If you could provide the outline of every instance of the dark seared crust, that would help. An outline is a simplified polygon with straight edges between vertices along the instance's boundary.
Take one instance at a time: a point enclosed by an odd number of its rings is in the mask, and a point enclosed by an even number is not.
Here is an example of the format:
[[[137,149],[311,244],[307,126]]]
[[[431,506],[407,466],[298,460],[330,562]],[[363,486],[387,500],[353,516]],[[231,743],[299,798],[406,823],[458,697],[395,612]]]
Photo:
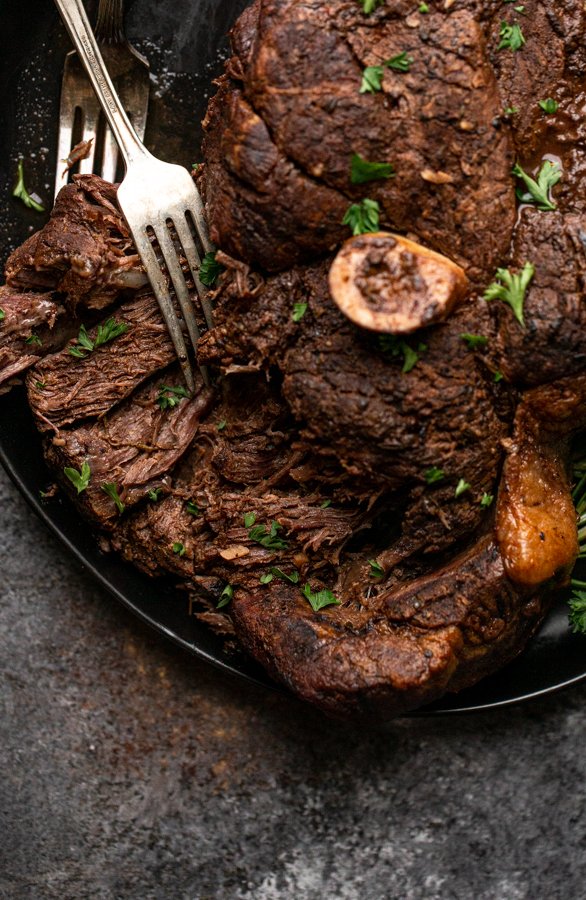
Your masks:
[[[515,206],[510,170],[514,157],[508,131],[493,125],[501,110],[501,98],[488,59],[483,30],[468,10],[432,11],[413,25],[403,3],[387,4],[367,19],[355,2],[302,3],[297,0],[261,0],[233,29],[234,56],[206,117],[204,185],[212,237],[231,253],[273,271],[328,250],[349,233],[340,222],[350,202],[365,196],[365,185],[350,185],[349,166],[352,152],[374,160],[389,160],[396,168],[396,177],[367,185],[367,195],[381,203],[383,227],[410,232],[465,267],[473,279],[485,279],[505,252],[514,222]],[[415,60],[408,74],[387,70],[381,93],[359,94],[362,70],[403,52]]]

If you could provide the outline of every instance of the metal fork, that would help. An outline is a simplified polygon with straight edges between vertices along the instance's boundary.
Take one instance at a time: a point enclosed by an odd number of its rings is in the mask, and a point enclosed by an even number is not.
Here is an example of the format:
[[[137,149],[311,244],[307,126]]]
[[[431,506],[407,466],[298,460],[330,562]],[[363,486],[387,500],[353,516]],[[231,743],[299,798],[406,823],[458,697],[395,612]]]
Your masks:
[[[202,255],[214,250],[207,231],[202,201],[191,176],[185,168],[158,160],[144,147],[124,111],[104,64],[81,0],[54,0],[87,72],[120,149],[126,168],[126,175],[118,190],[118,203],[124,215],[170,334],[189,389],[194,391],[194,378],[180,321],[175,309],[167,278],[160,266],[153,242],[158,245],[192,345],[196,351],[199,330],[194,309],[178,255],[177,242],[188,263],[208,329],[213,325],[211,305],[199,277]],[[204,381],[208,383],[207,371],[200,367]],[[198,249],[194,235],[200,244]]]
[[[69,173],[66,163],[77,139],[93,140],[88,156],[80,161],[79,172],[86,175],[95,171],[108,181],[115,181],[119,158],[118,146],[110,128],[104,126],[100,160],[95,161],[97,137],[103,122],[99,103],[78,54],[74,50],[66,55],[61,92],[58,145],[55,184],[55,196],[68,181]],[[123,105],[140,139],[144,139],[150,86],[148,61],[127,41],[124,29],[124,0],[99,0],[95,34],[109,73],[119,93]],[[76,129],[76,113],[80,124]]]

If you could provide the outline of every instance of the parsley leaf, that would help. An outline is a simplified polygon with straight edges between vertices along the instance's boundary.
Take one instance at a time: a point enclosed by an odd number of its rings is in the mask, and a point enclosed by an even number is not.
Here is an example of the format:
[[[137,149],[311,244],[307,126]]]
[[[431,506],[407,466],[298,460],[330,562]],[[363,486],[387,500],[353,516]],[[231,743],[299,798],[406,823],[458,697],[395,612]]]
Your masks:
[[[173,386],[161,385],[156,400],[161,410],[171,409],[176,407],[180,403],[182,399],[189,397],[189,393],[184,386]]]
[[[201,263],[199,271],[199,279],[206,287],[212,287],[221,273],[223,272],[225,267],[216,260],[216,251],[206,252],[206,253]]]
[[[410,67],[414,60],[408,56],[406,52],[402,52],[378,65],[368,66],[363,70],[360,93],[374,93],[382,90],[382,81],[384,74],[384,69],[389,68],[395,71],[404,73],[409,72]]]
[[[404,339],[400,338],[396,335],[388,334],[382,334],[378,336],[379,346],[382,352],[388,354],[393,357],[403,356],[403,364],[402,371],[405,375],[410,372],[418,362],[420,354],[424,352],[427,348],[425,344],[420,342],[417,347],[417,351],[410,346]]]
[[[357,0],[362,5],[364,13],[367,15],[369,15],[373,13],[377,6],[381,5],[385,0]]]
[[[424,472],[424,477],[427,484],[430,485],[437,483],[445,479],[445,474],[443,470],[437,467],[433,466]]]
[[[466,492],[470,490],[471,484],[467,482],[462,478],[461,478],[458,483],[455,489],[454,495],[457,499]]]
[[[293,311],[291,315],[292,322],[298,323],[304,316],[307,310],[308,306],[307,302],[299,302],[293,304]]]
[[[201,515],[201,510],[194,501],[190,500],[185,505],[186,510],[190,515],[197,516]]]
[[[271,567],[270,572],[273,576],[278,578],[284,581],[288,581],[292,584],[297,584],[299,581],[299,573],[297,570],[293,570],[290,574],[284,573],[281,569],[276,567]]]
[[[69,348],[69,352],[72,356],[82,359],[86,357],[88,353],[124,334],[129,329],[126,323],[118,322],[111,316],[105,323],[98,325],[94,341],[90,338],[85,325],[81,326],[76,343]]]
[[[317,592],[312,591],[310,584],[306,583],[303,589],[303,594],[308,601],[315,612],[329,605],[340,605],[340,602],[329,589],[323,589]]]
[[[262,585],[267,584],[273,581],[274,575],[269,572],[270,573],[265,573],[260,576],[259,581]]]
[[[418,8],[418,11],[423,14],[427,14],[429,11],[429,6],[427,2],[421,2]]]
[[[383,179],[394,177],[395,173],[392,164],[388,163],[371,162],[365,159],[355,152],[351,157],[350,170],[350,180],[352,184],[360,184]]]
[[[26,339],[25,343],[28,345],[34,345],[42,347],[42,341],[36,334],[32,334]]]
[[[227,419],[221,419],[216,425],[217,432],[218,431],[223,431],[226,427],[227,423]]]
[[[148,497],[151,502],[158,502],[160,498],[160,495],[162,491],[162,488],[156,488],[148,491]]]
[[[18,165],[17,183],[16,184],[13,191],[13,196],[19,199],[28,207],[38,212],[42,212],[45,210],[43,206],[34,196],[29,194],[24,183],[23,160],[19,160]]]
[[[538,104],[544,113],[548,115],[552,115],[556,113],[559,107],[559,103],[552,98],[547,98],[538,102]]]
[[[357,203],[351,204],[344,216],[341,224],[348,225],[352,230],[352,234],[357,235],[365,233],[373,233],[378,231],[379,227],[379,216],[380,208],[378,202],[367,198]]]
[[[74,486],[79,494],[86,490],[89,484],[91,472],[89,464],[86,459],[82,465],[80,471],[68,467],[64,468],[64,474]]]
[[[461,339],[465,341],[469,349],[473,350],[482,347],[486,346],[488,344],[488,340],[485,336],[472,334],[468,333],[460,334]]]
[[[124,513],[125,505],[120,498],[118,491],[117,485],[114,483],[103,483],[101,486],[102,491],[110,497],[114,502],[119,513]]]
[[[274,519],[268,531],[265,525],[256,525],[249,529],[248,535],[251,540],[270,550],[285,549],[288,547],[288,542],[282,538],[278,536],[278,532],[284,528]]]
[[[494,500],[494,495],[484,492],[479,505],[483,508],[487,508],[491,506]]]
[[[5,312],[4,310],[0,308],[0,321],[4,320],[5,318]]]
[[[586,591],[574,590],[571,598],[569,601],[570,612],[569,617],[570,624],[574,633],[579,633],[586,634]]]
[[[233,587],[228,583],[224,588],[220,596],[218,604],[216,605],[216,609],[221,609],[229,604],[233,596]]]
[[[368,562],[370,567],[370,571],[369,573],[370,577],[378,579],[384,577],[385,572],[383,568],[376,559],[369,559]]]
[[[497,370],[496,372],[495,370],[493,377],[493,381],[494,383],[498,383],[504,379],[504,377],[503,373]]]
[[[550,197],[550,190],[562,179],[562,172],[559,164],[545,159],[538,173],[536,180],[529,175],[517,163],[513,168],[512,173],[523,181],[527,189],[526,193],[517,188],[517,197],[522,203],[535,204],[540,211],[556,210],[557,204]]]
[[[244,524],[246,528],[251,528],[255,524],[256,520],[256,514],[252,512],[244,514]]]
[[[526,41],[520,26],[517,24],[510,24],[504,21],[501,24],[499,35],[501,39],[499,44],[496,50],[509,49],[514,51],[518,51],[525,45]]]
[[[182,542],[175,542],[172,546],[173,553],[181,557],[185,555],[186,549]]]
[[[523,308],[526,291],[535,274],[535,267],[527,261],[521,273],[513,274],[507,269],[497,269],[495,280],[486,290],[483,298],[488,301],[496,299],[502,300],[510,306],[518,322],[524,327],[524,319]]]

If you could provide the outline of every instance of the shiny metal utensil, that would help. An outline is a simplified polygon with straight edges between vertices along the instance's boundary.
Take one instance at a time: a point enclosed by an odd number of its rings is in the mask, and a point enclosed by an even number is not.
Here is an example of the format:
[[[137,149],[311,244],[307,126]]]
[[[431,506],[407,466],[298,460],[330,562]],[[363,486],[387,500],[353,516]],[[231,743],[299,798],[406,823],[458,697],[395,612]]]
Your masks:
[[[88,155],[80,161],[78,171],[83,174],[95,172],[110,182],[115,181],[119,160],[119,153],[115,138],[105,120],[98,101],[84,66],[75,49],[66,56],[62,81],[55,186],[55,196],[70,177],[67,162],[74,147],[78,142],[93,139]],[[127,40],[124,29],[124,0],[99,0],[95,34],[107,68],[125,109],[139,138],[143,140],[146,124],[150,84],[148,62]]]
[[[185,168],[158,160],[146,149],[134,130],[121,104],[105,66],[90,26],[81,0],[54,0],[87,72],[120,149],[126,168],[126,175],[118,190],[118,203],[124,215],[170,334],[189,389],[194,390],[194,378],[179,317],[174,304],[170,286],[178,303],[194,351],[200,334],[195,312],[178,254],[187,260],[207,326],[211,328],[213,323],[211,305],[199,277],[202,255],[214,249],[207,232],[202,201],[191,176]],[[200,367],[204,381],[208,381],[207,371]],[[161,269],[157,250],[167,271]]]

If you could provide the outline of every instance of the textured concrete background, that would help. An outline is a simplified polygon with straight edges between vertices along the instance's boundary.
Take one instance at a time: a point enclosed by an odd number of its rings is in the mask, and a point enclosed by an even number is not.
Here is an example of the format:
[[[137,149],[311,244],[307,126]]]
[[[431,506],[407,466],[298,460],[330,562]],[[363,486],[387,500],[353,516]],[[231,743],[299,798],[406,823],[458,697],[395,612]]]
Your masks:
[[[0,728],[0,898],[72,898],[281,900],[315,898],[426,900],[524,900],[585,897],[586,685],[519,708],[475,717],[396,721],[387,734],[367,733],[333,723],[288,698],[226,680],[149,631],[94,585],[42,527],[0,470],[0,665],[2,714]]]

